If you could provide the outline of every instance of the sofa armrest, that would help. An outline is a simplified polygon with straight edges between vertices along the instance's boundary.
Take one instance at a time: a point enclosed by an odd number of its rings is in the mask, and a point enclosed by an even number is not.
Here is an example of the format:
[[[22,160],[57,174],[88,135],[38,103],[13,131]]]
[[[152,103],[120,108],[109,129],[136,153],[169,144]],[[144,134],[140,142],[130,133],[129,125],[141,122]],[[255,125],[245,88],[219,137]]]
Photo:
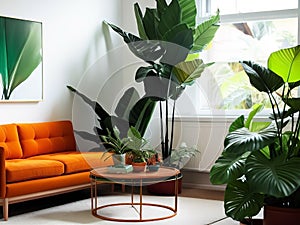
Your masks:
[[[5,150],[3,146],[0,146],[0,198],[4,198],[6,194],[6,177],[5,160]]]

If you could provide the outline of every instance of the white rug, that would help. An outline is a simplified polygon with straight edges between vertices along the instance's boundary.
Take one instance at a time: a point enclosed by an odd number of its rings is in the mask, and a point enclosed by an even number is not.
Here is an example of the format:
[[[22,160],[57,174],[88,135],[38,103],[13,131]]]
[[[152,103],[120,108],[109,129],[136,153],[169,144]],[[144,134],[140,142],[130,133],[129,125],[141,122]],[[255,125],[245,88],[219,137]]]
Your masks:
[[[128,224],[157,225],[211,225],[238,225],[239,223],[225,217],[222,201],[199,199],[195,198],[179,197],[178,202],[178,212],[175,217],[168,219],[159,221],[136,223],[129,223],[105,221],[97,218],[92,215],[90,210],[91,204],[91,199],[86,199],[71,203],[37,211],[10,217],[7,222],[2,222],[3,224],[24,225],[54,225],[87,224],[108,225],[117,224],[121,225]],[[127,218],[133,218],[138,215],[131,206],[120,206],[102,210],[105,215],[120,218],[122,217]],[[103,204],[109,204],[119,202],[130,202],[130,195],[118,195],[116,196],[104,196],[99,198],[99,206]],[[162,203],[174,207],[174,197],[144,196],[143,198],[143,202],[154,203]],[[165,215],[171,212],[162,208],[144,207],[143,210],[143,216],[146,218],[153,216]],[[135,196],[136,202],[139,196]]]

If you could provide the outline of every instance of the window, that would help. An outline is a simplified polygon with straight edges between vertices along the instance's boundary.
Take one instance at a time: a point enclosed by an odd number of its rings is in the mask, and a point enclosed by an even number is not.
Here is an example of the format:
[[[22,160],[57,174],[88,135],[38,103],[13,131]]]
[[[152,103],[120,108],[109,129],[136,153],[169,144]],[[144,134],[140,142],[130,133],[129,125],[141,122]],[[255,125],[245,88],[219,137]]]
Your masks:
[[[266,99],[263,93],[256,91],[250,84],[247,76],[238,62],[244,60],[251,60],[266,66],[266,63],[270,53],[277,50],[297,45],[299,32],[298,21],[299,14],[298,9],[298,0],[291,0],[287,1],[277,0],[270,1],[252,0],[200,0],[198,8],[203,16],[208,16],[214,14],[219,8],[221,17],[220,26],[212,43],[201,55],[205,62],[215,62],[215,64],[206,69],[205,73],[198,79],[196,87],[192,87],[187,91],[187,95],[183,97],[182,104],[189,99],[196,105],[193,113],[200,114],[216,114],[221,113],[226,115],[240,113],[236,110],[243,110],[251,108],[253,104],[264,101]],[[181,112],[189,114],[190,110],[186,110],[189,112]]]

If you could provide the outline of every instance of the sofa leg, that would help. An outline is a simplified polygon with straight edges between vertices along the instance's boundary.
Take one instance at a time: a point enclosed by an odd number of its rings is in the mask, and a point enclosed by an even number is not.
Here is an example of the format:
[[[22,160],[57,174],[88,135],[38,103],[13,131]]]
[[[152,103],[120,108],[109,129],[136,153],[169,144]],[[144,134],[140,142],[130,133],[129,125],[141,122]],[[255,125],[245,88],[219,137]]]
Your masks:
[[[3,207],[3,218],[6,222],[8,219],[8,198],[4,198]]]

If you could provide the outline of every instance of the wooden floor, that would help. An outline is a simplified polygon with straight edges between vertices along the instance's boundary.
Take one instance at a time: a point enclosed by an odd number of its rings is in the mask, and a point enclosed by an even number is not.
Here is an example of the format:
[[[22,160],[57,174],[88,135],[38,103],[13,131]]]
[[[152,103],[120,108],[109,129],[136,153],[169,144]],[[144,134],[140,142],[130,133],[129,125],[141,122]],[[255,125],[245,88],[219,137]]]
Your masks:
[[[200,198],[204,199],[219,200],[223,200],[224,198],[224,191],[212,190],[201,189],[183,188],[181,193],[180,196],[187,197]]]

